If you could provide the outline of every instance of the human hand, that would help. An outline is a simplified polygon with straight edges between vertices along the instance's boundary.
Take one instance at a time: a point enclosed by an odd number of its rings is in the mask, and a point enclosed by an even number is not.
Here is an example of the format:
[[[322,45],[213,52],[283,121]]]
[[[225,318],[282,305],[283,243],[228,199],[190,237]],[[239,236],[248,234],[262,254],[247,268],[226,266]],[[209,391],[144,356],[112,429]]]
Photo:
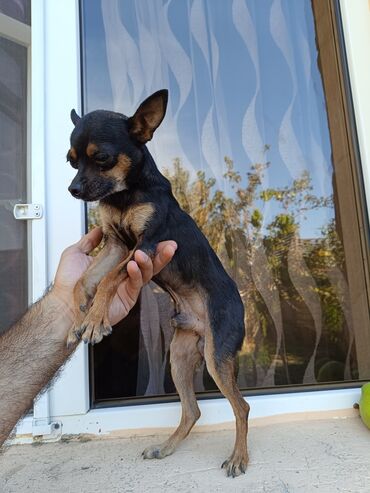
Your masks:
[[[170,262],[177,248],[177,244],[173,241],[169,240],[158,244],[156,253],[153,261],[143,252],[139,250],[135,251],[134,260],[130,261],[127,265],[128,278],[121,283],[114,298],[109,311],[109,319],[112,325],[118,323],[121,319],[125,317],[136,302],[141,289],[145,283],[149,282],[153,275],[157,274],[161,270]],[[101,228],[96,228],[81,238],[79,242],[65,249],[62,254],[55,278],[54,285],[52,289],[52,294],[66,305],[68,315],[72,322],[74,317],[73,312],[73,288],[77,282],[91,264],[94,259],[89,254],[94,248],[98,246],[102,238],[102,232]]]

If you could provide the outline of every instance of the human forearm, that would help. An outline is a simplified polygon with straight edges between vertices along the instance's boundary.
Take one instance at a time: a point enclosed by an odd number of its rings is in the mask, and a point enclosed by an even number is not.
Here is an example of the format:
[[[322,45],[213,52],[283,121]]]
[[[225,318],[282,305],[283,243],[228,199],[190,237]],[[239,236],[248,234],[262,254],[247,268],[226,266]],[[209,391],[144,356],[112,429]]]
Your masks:
[[[30,308],[22,319],[0,337],[0,446],[6,439],[18,421],[32,405],[35,398],[53,377],[77,346],[66,349],[66,335],[72,323],[70,310],[51,292]]]
[[[30,308],[21,320],[0,337],[0,446],[26,411],[31,408],[35,398],[55,375],[77,346],[66,347],[67,334],[75,319],[72,313],[74,305],[73,300],[73,290],[76,283],[92,263],[93,259],[88,254],[100,243],[102,234],[99,227],[86,235],[77,243],[68,248],[63,252],[52,290],[41,300]],[[112,326],[126,316],[136,302],[143,284],[149,281],[154,274],[159,272],[172,258],[177,247],[174,242],[168,241],[159,244],[153,263],[143,252],[137,251],[135,255],[135,261],[130,261],[127,265],[128,278],[119,286],[116,296],[110,308],[109,317]]]

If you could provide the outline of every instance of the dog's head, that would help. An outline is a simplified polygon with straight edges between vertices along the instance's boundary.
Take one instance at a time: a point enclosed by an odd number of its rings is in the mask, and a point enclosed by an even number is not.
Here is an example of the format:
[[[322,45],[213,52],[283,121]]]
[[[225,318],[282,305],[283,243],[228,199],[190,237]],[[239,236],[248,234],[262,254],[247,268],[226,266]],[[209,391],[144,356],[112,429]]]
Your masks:
[[[152,138],[154,132],[164,118],[167,106],[168,90],[161,90],[153,94],[142,103],[131,118],[118,113],[101,110],[94,111],[82,117],[78,116],[74,109],[71,113],[71,119],[75,126],[70,138],[71,146],[67,154],[67,159],[78,172],[68,189],[74,197],[87,201],[94,201],[99,200],[111,194],[127,189],[130,174],[140,163],[142,159],[141,147]]]

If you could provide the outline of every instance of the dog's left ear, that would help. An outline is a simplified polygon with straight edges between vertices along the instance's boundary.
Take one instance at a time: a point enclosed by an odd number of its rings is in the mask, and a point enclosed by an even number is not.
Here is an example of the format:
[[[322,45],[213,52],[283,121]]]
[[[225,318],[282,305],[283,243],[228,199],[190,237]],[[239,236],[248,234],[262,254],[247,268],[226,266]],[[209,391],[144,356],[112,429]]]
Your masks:
[[[165,116],[168,98],[168,90],[164,89],[156,92],[150,96],[143,102],[141,104],[133,116],[128,120],[129,126],[129,134],[141,143],[145,144],[147,141],[151,140],[154,132],[160,124]]]
[[[81,118],[76,112],[75,109],[72,109],[70,115],[71,120],[74,125],[76,125]]]

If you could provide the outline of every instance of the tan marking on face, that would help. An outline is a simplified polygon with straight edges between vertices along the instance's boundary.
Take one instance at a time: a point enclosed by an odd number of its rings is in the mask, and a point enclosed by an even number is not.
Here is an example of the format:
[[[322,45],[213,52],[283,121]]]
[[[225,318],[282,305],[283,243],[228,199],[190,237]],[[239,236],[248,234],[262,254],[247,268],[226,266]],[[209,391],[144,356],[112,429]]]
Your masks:
[[[69,151],[69,155],[72,160],[76,161],[77,159],[77,153],[74,147],[71,147]]]
[[[91,142],[90,142],[87,147],[86,150],[86,154],[88,157],[92,157],[94,153],[95,153],[99,150],[98,149],[97,145]]]
[[[119,154],[116,165],[111,169],[101,172],[102,175],[115,181],[114,192],[118,192],[126,189],[126,178],[131,166],[131,159],[124,154]]]
[[[105,174],[105,175],[115,179],[118,183],[124,180],[126,177],[128,173],[131,166],[131,160],[127,155],[123,154],[119,154],[116,165],[111,169],[103,173]]]

